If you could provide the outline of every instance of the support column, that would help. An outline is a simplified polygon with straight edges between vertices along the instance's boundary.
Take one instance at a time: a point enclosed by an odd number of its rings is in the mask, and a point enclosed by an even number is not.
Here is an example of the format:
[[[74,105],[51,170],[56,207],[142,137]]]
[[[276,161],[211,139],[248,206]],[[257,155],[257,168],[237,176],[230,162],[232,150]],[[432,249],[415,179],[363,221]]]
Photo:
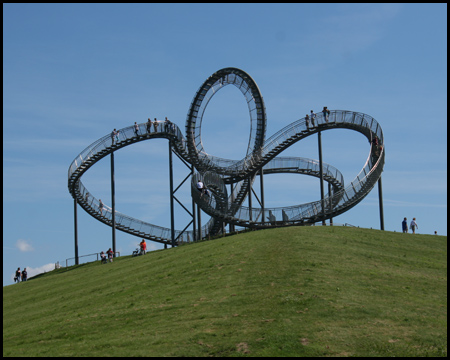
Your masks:
[[[202,239],[202,235],[201,220],[201,209],[199,205],[197,203],[197,213],[198,229],[198,240],[200,240]]]
[[[265,214],[264,207],[265,209],[264,196],[264,188],[263,173],[263,169],[261,166],[260,173],[260,190],[261,202],[262,220],[263,225],[265,222]]]
[[[78,250],[78,241],[77,222],[77,202],[75,198],[74,201],[74,232],[75,258],[75,265],[78,265],[79,263]]]
[[[384,230],[384,219],[383,208],[382,189],[382,182],[381,175],[378,181],[378,188],[379,200],[380,218],[380,229],[383,230]]]
[[[331,214],[333,213],[332,195],[332,187],[330,182],[328,182],[328,191],[330,202],[329,200],[330,222],[330,226],[334,225],[333,224],[333,219]]]
[[[191,194],[192,204],[193,230],[193,240],[194,242],[199,239],[198,238],[196,228],[196,204]],[[195,166],[191,165],[191,181],[194,177],[194,167]],[[191,190],[192,192],[192,189]]]
[[[112,215],[112,243],[113,257],[117,256],[116,255],[116,234],[115,213],[115,190],[114,169],[114,152],[112,152],[111,155],[111,193]]]
[[[321,201],[322,213],[325,218],[324,194],[323,174],[322,148],[321,139],[321,131],[319,131],[318,134],[318,140],[319,158],[319,162],[320,168],[319,172],[320,176],[320,183]],[[322,225],[326,225],[325,220],[324,218],[322,221]]]
[[[171,225],[171,243],[172,247],[175,247],[175,239],[174,218],[174,207],[173,180],[173,172],[172,151],[172,142],[173,141],[169,140],[169,176],[170,190],[169,188],[170,194],[170,203]]]
[[[193,226],[193,237],[192,241],[196,241],[196,224],[195,207],[195,203],[191,193],[191,197],[192,213],[176,198],[175,194],[178,190],[186,181],[189,178],[193,179],[194,175],[194,166],[183,159],[174,149],[174,143],[172,138],[171,145],[172,150],[171,154],[173,159],[173,155],[174,153],[189,170],[189,173],[181,182],[176,188],[172,190],[172,194],[171,198],[177,202],[178,202],[181,207],[191,216],[193,220],[179,233],[177,237],[175,237],[175,230],[175,225],[173,225],[175,241],[175,247],[177,244],[177,239],[182,239],[179,241],[183,241],[183,234],[192,222]],[[188,237],[187,241],[190,241],[189,235]],[[173,161],[172,163],[172,170],[173,168]],[[172,206],[175,208],[175,205]]]
[[[249,179],[248,192],[248,196],[249,214],[249,223],[253,220],[252,217],[252,194],[251,196],[252,190],[252,180],[250,175]]]
[[[230,183],[230,188],[231,202],[234,203],[234,193],[233,195],[234,188],[233,183]],[[235,231],[235,225],[231,223],[229,223],[229,229],[230,233]]]

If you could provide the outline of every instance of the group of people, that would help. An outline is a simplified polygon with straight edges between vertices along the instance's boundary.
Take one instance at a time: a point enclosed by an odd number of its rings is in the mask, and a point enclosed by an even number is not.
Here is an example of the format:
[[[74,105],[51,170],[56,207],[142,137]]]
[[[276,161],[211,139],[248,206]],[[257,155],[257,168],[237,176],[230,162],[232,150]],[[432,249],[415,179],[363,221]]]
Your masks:
[[[149,132],[150,134],[152,125],[153,125],[154,129],[154,133],[158,131],[158,124],[163,123],[164,125],[164,131],[167,132],[174,132],[175,130],[175,124],[173,124],[166,116],[164,121],[158,121],[155,117],[153,124],[150,118],[148,118],[148,120],[146,124],[146,130],[148,134]],[[137,136],[138,135],[136,130],[135,132]],[[135,129],[137,125],[135,122]]]
[[[208,188],[205,186],[201,180],[199,180],[196,185],[197,189],[199,190],[201,194],[200,196],[202,197],[203,195],[204,194],[209,197],[210,196],[210,192]]]
[[[22,281],[27,281],[27,271],[25,267],[23,271],[20,270],[20,266],[16,271],[15,273],[14,282],[20,283],[18,282]]]
[[[164,125],[164,132],[168,132],[175,133],[175,128],[176,130],[175,124],[170,121],[166,116],[164,121],[158,121],[155,117],[153,122],[152,122],[150,117],[146,123],[146,133],[150,133],[153,125],[154,131],[155,132],[159,131],[158,130],[158,125],[161,123],[165,124]],[[112,146],[113,145],[119,142],[119,136],[120,130],[118,130],[114,129],[111,133]],[[134,130],[135,136],[139,136],[139,126],[136,121],[133,126],[134,126]],[[162,131],[162,128],[160,128],[160,131]]]
[[[113,258],[114,254],[113,250],[110,248],[109,248],[106,253],[106,254],[102,250],[100,254],[101,258],[101,263],[107,263],[107,256],[109,261],[109,262],[113,262]]]
[[[309,129],[310,125],[310,120],[311,122],[313,127],[317,126],[315,125],[316,115],[312,109],[310,113],[311,114],[306,114],[305,118],[306,122],[306,128]],[[325,122],[328,123],[329,121],[330,110],[328,110],[327,106],[324,106],[322,111]]]
[[[410,229],[411,229],[413,234],[415,234],[415,230],[418,229],[418,226],[416,222],[416,218],[413,218],[413,219],[410,224]],[[406,216],[402,222],[402,229],[403,233],[408,233],[408,226],[407,219]]]

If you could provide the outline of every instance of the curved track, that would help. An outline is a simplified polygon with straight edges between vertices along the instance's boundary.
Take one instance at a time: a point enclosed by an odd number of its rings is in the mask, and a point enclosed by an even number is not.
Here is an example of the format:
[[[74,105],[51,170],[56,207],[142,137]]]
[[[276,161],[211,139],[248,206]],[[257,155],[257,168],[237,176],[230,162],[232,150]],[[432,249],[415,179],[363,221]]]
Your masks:
[[[215,73],[204,82],[195,95],[190,107],[186,122],[186,138],[175,124],[168,129],[161,123],[147,132],[145,123],[140,124],[137,136],[132,125],[119,130],[119,142],[113,142],[110,135],[106,135],[89,146],[78,155],[69,167],[68,176],[68,185],[69,191],[80,206],[93,217],[112,227],[111,210],[106,204],[100,212],[97,199],[91,195],[81,182],[82,175],[98,161],[115,151],[141,141],[147,141],[157,138],[165,138],[172,142],[174,151],[187,162],[194,165],[197,171],[191,179],[191,193],[194,200],[203,211],[211,216],[211,220],[202,229],[202,237],[220,232],[222,222],[248,227],[257,228],[309,224],[331,218],[343,213],[359,203],[372,189],[380,177],[384,167],[385,153],[383,134],[378,122],[370,116],[363,113],[343,110],[332,110],[327,122],[322,113],[317,113],[316,126],[307,128],[305,118],[300,119],[292,123],[265,140],[266,119],[264,103],[257,85],[247,73],[235,68],[225,68]],[[368,157],[359,174],[346,186],[339,171],[330,165],[323,163],[323,178],[332,185],[332,193],[326,195],[324,201],[319,200],[294,206],[275,208],[250,208],[242,205],[249,192],[250,187],[258,171],[262,168],[264,174],[279,173],[293,173],[319,177],[319,164],[317,160],[298,158],[286,158],[277,156],[293,144],[320,131],[332,130],[337,128],[344,128],[359,132],[368,139]],[[214,95],[226,85],[234,85],[242,92],[248,103],[251,125],[250,137],[246,156],[239,161],[219,158],[206,153],[201,140],[201,124],[206,106]],[[171,230],[136,219],[115,211],[116,228],[127,233],[158,242],[171,244]],[[192,232],[175,231],[176,243],[189,242],[193,239]],[[200,178],[211,191],[211,196],[201,196],[195,185]],[[233,184],[233,193],[228,195],[226,184]],[[371,145],[374,137],[378,138],[378,145]]]

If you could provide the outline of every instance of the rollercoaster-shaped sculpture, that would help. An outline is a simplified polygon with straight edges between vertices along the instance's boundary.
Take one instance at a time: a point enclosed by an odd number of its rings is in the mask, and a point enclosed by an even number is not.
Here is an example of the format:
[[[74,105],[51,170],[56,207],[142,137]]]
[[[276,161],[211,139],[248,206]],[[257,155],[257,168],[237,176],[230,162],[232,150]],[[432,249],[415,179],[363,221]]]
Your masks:
[[[99,160],[120,149],[138,142],[162,137],[171,141],[173,151],[182,159],[193,166],[195,171],[191,179],[191,192],[194,202],[212,218],[201,230],[201,237],[217,234],[224,230],[222,224],[227,223],[250,228],[263,228],[296,225],[305,225],[329,219],[345,212],[360,202],[371,190],[379,179],[384,168],[385,152],[382,129],[375,119],[363,113],[343,110],[331,110],[329,114],[317,113],[315,124],[310,123],[304,118],[297,120],[265,140],[266,116],[264,102],[257,85],[247,73],[237,68],[225,68],[216,72],[205,81],[194,96],[187,117],[185,138],[177,125],[165,126],[162,122],[148,130],[146,123],[139,124],[138,133],[133,125],[119,130],[119,140],[115,142],[110,135],[106,135],[83,150],[70,165],[68,173],[68,188],[76,202],[93,217],[109,226],[113,226],[111,208],[106,205],[100,211],[98,199],[88,192],[81,181],[81,176]],[[319,177],[321,164],[317,160],[277,156],[298,141],[319,132],[337,128],[351,129],[363,134],[369,141],[369,156],[356,178],[345,186],[342,174],[330,165],[322,163],[322,176],[330,185],[331,192],[325,195],[323,199],[299,205],[279,208],[260,208],[243,206],[244,201],[251,191],[251,186],[257,174],[294,173]],[[248,104],[251,126],[247,155],[241,160],[222,159],[208,154],[203,147],[201,136],[201,126],[205,110],[209,102],[218,91],[228,85],[234,85],[242,92]],[[173,244],[171,229],[147,223],[115,211],[114,224],[116,228],[127,233],[165,244]],[[175,231],[175,243],[189,242],[196,237],[190,231]],[[210,196],[204,195],[195,188],[199,179],[211,192]],[[227,187],[228,183],[232,189],[228,195]]]

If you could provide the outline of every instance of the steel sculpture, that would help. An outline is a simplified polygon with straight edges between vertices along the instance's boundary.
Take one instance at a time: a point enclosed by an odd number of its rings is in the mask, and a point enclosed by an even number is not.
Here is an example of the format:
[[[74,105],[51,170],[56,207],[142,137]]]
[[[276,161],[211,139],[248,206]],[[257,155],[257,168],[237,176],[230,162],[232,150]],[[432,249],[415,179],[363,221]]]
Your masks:
[[[257,85],[247,73],[237,68],[224,68],[211,75],[200,87],[195,95],[188,112],[185,129],[186,135],[174,124],[170,127],[160,126],[148,132],[145,123],[138,124],[138,131],[132,126],[120,129],[118,142],[106,135],[83,150],[70,165],[68,173],[68,187],[75,203],[75,218],[77,204],[96,219],[116,229],[150,240],[166,244],[177,245],[224,231],[224,223],[252,228],[263,228],[311,224],[336,217],[355,206],[368,194],[379,180],[379,191],[381,195],[381,176],[385,160],[385,149],[382,129],[376,120],[367,114],[344,110],[331,110],[328,119],[321,112],[317,113],[315,126],[310,126],[303,117],[280,130],[269,138],[265,140],[266,118],[264,102]],[[113,170],[113,152],[137,142],[151,140],[157,138],[169,139],[169,154],[173,152],[191,168],[191,193],[193,201],[199,209],[212,217],[197,235],[193,219],[194,231],[174,230],[173,213],[170,229],[151,224],[120,213],[106,205],[101,213],[98,208],[98,199],[88,192],[81,181],[82,175],[98,161],[108,155],[112,155],[111,164]],[[248,104],[251,127],[246,156],[240,160],[222,159],[209,154],[204,149],[201,137],[201,128],[204,112],[209,102],[218,91],[228,85],[234,85],[241,91]],[[349,184],[345,186],[342,174],[332,166],[313,159],[279,157],[280,153],[298,141],[317,133],[328,131],[337,128],[353,129],[365,136],[370,144],[368,157],[360,172]],[[251,202],[252,185],[257,175],[261,175],[261,199],[263,199],[263,175],[275,173],[294,173],[318,177],[328,182],[328,192],[325,196],[322,186],[321,200],[287,207],[265,208],[264,201],[258,200],[261,207],[254,207]],[[201,179],[211,192],[211,196],[203,196],[194,186]],[[245,198],[249,198],[249,206],[243,206]],[[171,203],[173,204],[173,188],[171,184]],[[112,195],[114,190],[112,172]]]

